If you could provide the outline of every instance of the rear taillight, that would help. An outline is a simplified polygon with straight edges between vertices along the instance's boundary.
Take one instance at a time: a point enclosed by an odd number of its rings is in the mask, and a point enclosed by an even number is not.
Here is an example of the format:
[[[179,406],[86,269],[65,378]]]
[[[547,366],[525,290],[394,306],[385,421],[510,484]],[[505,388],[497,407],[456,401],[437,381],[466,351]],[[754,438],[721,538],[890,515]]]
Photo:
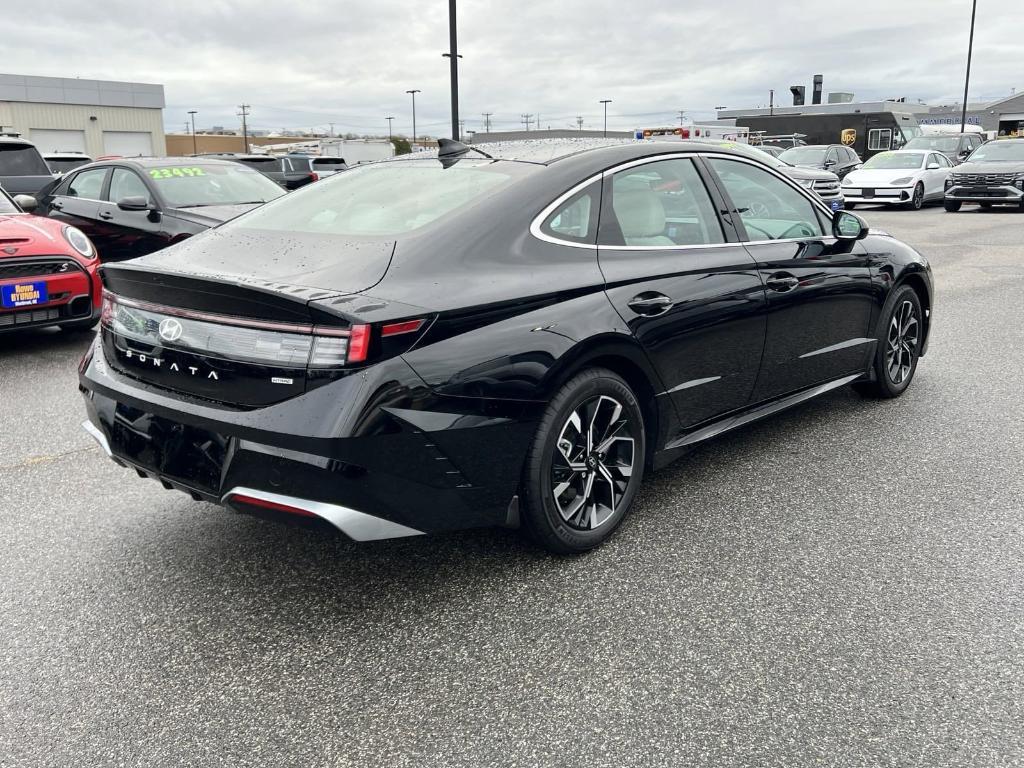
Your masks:
[[[418,319],[383,325],[381,331],[381,335],[385,338],[414,332],[422,328],[426,321],[423,319]]]
[[[315,182],[315,181],[319,180],[319,175],[315,172],[311,172],[310,176],[310,180]]]
[[[314,513],[302,508],[265,499],[236,493],[230,495],[227,499],[228,503],[239,504],[254,507],[306,517],[316,518],[317,517]]]

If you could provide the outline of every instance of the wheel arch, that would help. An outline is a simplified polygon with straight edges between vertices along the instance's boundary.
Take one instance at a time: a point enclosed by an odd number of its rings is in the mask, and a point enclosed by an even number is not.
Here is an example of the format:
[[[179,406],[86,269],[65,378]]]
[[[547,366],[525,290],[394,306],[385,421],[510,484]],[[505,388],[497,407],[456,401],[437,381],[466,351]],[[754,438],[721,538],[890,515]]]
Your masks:
[[[913,289],[917,295],[924,313],[923,321],[924,327],[924,342],[921,347],[920,356],[924,356],[927,350],[930,333],[932,298],[928,283],[921,274],[916,271],[905,271],[894,284],[893,291],[905,284]]]

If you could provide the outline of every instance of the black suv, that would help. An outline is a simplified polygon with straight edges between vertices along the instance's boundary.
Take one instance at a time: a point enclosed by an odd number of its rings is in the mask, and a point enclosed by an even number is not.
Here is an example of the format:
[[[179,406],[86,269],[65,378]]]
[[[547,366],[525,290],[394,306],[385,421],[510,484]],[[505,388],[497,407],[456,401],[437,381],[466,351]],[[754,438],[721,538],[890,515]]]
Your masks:
[[[974,133],[922,136],[916,137],[907,142],[903,149],[914,150],[923,150],[941,152],[955,165],[962,163],[972,152],[984,143],[984,139],[982,135]]]
[[[853,149],[841,144],[830,145],[811,145],[792,147],[781,154],[778,158],[787,163],[798,167],[813,168],[830,171],[834,173],[841,179],[851,172],[861,167],[862,161]]]
[[[53,182],[54,175],[38,150],[32,143],[16,136],[0,134],[0,186],[12,196],[25,194],[37,197],[42,189]]]
[[[1024,138],[994,140],[984,144],[976,150],[950,174],[945,183],[944,207],[947,212],[958,212],[964,202],[977,203],[985,210],[996,204],[1017,206],[1024,211]]]
[[[257,171],[281,185],[282,187],[286,186],[285,181],[285,174],[280,157],[265,155],[233,153],[205,153],[196,156],[226,160],[242,164]]]

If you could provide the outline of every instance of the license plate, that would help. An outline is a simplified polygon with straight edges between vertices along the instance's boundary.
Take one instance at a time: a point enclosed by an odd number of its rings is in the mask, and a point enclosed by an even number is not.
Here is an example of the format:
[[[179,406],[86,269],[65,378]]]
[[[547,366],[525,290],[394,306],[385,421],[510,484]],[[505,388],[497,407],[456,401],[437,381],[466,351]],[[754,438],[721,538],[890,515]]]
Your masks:
[[[45,282],[27,282],[0,286],[0,304],[6,308],[14,308],[30,306],[46,303],[48,299],[47,286]]]
[[[843,203],[839,200],[834,200],[830,202],[830,206],[832,211],[837,211],[843,208]]]
[[[862,190],[862,197],[874,197],[876,193],[875,188],[866,188]]]

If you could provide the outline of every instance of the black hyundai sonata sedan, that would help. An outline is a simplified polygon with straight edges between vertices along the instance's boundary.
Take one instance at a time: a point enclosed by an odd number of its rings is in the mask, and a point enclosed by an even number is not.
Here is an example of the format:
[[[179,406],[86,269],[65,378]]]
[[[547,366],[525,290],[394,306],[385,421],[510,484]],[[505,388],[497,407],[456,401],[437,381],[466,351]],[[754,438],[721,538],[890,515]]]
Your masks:
[[[366,165],[291,194],[164,251],[102,268],[105,293],[101,332],[82,362],[80,381],[89,417],[84,426],[115,461],[171,488],[242,511],[333,525],[356,541],[491,525],[522,527],[552,552],[583,552],[607,538],[627,514],[644,475],[703,440],[846,384],[875,397],[897,397],[909,386],[927,346],[933,291],[929,265],[915,250],[845,212],[834,214],[817,197],[754,157],[706,144],[571,140],[486,145],[485,152],[446,140],[436,153]]]

